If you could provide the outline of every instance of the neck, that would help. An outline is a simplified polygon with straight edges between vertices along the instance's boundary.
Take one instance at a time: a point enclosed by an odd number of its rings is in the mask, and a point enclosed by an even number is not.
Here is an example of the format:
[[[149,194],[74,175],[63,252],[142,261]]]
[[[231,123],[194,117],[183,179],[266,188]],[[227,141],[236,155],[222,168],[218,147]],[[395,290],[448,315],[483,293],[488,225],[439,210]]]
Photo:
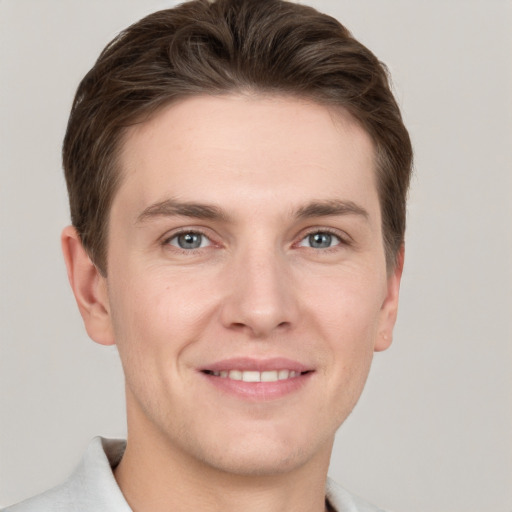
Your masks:
[[[189,512],[200,510],[204,512],[220,511],[231,512],[242,510],[246,512],[324,512],[325,508],[325,485],[332,442],[317,456],[290,470],[271,474],[241,474],[226,472],[190,456],[171,443],[162,433],[148,432],[147,428],[130,428],[130,421],[127,447],[121,462],[115,470],[115,478],[128,503],[134,512],[166,512],[170,511]]]

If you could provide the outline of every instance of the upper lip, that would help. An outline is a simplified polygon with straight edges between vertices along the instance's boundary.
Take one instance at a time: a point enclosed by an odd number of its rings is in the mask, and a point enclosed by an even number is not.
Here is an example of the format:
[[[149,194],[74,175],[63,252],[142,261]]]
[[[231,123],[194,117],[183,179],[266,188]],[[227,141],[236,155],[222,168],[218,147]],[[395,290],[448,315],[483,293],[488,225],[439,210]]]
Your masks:
[[[279,357],[273,358],[261,359],[246,357],[238,357],[217,361],[206,365],[200,368],[200,371],[210,371],[215,372],[235,370],[248,371],[272,371],[285,369],[301,373],[314,370],[313,368],[305,365],[297,361],[286,358]]]

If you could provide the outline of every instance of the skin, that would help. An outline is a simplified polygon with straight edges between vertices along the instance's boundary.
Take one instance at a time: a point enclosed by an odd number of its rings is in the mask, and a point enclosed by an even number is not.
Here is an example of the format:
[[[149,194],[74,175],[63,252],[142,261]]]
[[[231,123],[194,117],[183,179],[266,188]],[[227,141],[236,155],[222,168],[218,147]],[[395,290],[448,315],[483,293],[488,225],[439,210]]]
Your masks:
[[[227,95],[189,98],[167,107],[148,121],[128,129],[121,157],[122,183],[114,199],[109,222],[107,277],[102,277],[87,256],[73,227],[65,228],[62,239],[69,278],[90,337],[100,344],[117,345],[125,372],[129,446],[114,475],[133,510],[218,510],[319,511],[324,509],[324,486],[335,432],[350,413],[362,392],[374,352],[389,347],[396,317],[403,250],[394,269],[387,271],[381,228],[381,216],[375,180],[373,144],[364,130],[346,113],[291,97]],[[298,362],[309,370],[298,387],[275,395],[221,390],[202,370],[236,356],[260,362],[279,357]],[[200,248],[181,248],[184,232],[197,237]],[[315,245],[314,233],[325,244]]]

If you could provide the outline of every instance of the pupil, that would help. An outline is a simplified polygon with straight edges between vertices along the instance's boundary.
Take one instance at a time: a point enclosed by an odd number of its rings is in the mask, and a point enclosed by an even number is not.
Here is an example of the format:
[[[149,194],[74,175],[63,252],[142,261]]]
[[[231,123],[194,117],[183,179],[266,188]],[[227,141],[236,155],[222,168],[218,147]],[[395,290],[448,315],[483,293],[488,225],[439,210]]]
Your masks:
[[[186,233],[178,236],[178,245],[182,248],[186,249],[190,249],[199,248],[201,244],[201,235],[196,233]]]
[[[331,243],[332,237],[330,234],[326,233],[316,233],[309,236],[310,245],[315,248],[326,248],[330,247]]]

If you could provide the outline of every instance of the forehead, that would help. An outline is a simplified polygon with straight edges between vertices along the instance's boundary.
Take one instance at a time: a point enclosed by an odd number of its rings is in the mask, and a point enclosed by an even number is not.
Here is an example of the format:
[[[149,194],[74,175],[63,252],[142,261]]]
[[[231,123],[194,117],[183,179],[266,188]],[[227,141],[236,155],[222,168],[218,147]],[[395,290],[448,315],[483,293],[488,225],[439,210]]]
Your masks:
[[[366,189],[376,193],[374,174],[374,149],[370,137],[350,115],[341,109],[328,108],[313,102],[286,96],[223,95],[219,96],[200,96],[184,99],[165,107],[149,120],[132,127],[125,134],[120,157],[121,185],[117,195],[129,195],[132,205],[140,209],[155,201],[178,195],[184,200],[213,199],[217,201],[234,200],[233,193],[251,202],[267,201],[274,191],[276,197],[283,193],[280,203],[294,195],[300,203],[302,196],[318,194],[335,198],[355,195]]]

